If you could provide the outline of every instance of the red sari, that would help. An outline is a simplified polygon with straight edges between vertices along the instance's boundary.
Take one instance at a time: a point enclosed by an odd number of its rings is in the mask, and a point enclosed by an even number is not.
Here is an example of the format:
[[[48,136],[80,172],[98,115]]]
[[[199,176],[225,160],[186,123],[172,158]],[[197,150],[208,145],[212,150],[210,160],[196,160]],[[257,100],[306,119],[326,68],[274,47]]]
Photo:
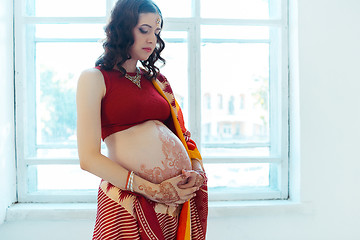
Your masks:
[[[154,202],[138,194],[122,190],[114,186],[110,183],[106,181],[102,181],[99,188],[98,197],[98,206],[96,220],[93,237],[93,240],[141,239],[148,240],[168,240],[172,239],[185,240],[200,240],[205,239],[207,226],[208,204],[208,195],[206,183],[196,192],[196,196],[182,205],[177,207]],[[190,139],[190,134],[185,127],[181,110],[175,99],[170,85],[164,76],[160,75],[157,79],[152,81],[154,86],[163,97],[167,100],[171,107],[171,113],[172,121],[168,126],[179,138],[188,152],[190,159],[202,159],[194,141]]]

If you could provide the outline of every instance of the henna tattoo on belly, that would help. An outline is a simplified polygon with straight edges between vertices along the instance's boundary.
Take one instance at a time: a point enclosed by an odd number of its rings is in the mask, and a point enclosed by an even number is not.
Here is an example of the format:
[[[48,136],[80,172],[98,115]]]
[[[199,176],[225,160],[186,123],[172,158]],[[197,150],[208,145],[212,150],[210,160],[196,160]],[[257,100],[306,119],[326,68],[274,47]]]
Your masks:
[[[148,169],[143,163],[140,167],[140,175],[141,175],[150,181],[154,183],[159,183],[166,179],[168,179],[181,173],[181,170],[190,167],[190,161],[187,165],[188,158],[187,153],[181,148],[184,147],[172,138],[175,136],[168,133],[169,130],[164,126],[156,122],[154,122],[158,131],[158,136],[162,144],[162,152],[165,157],[161,162],[162,166],[158,166],[152,169]]]

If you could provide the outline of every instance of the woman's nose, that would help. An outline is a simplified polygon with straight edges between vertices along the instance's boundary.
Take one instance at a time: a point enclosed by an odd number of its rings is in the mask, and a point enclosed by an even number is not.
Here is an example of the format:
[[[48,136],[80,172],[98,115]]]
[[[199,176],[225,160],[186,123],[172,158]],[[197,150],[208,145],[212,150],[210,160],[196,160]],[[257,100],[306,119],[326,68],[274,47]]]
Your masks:
[[[147,40],[148,43],[152,43],[156,42],[156,38],[157,39],[155,35],[152,35],[148,37]]]

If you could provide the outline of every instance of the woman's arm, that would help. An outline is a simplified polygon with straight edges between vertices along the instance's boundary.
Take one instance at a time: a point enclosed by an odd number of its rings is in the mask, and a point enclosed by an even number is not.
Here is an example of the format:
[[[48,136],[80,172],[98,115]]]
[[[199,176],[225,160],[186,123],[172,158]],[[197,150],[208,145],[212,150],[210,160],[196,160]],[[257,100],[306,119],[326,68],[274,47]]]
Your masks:
[[[192,159],[191,158],[192,164],[192,169],[195,170],[204,171],[205,173],[205,171],[202,166],[202,164],[201,164],[199,159],[194,159],[196,158]]]
[[[127,175],[127,170],[122,167],[101,154],[101,100],[105,93],[105,85],[103,77],[100,71],[96,69],[90,69],[83,72],[80,77],[78,83],[76,100],[77,104],[77,133],[78,151],[81,168],[101,178],[110,182],[114,185],[122,189],[126,189],[125,186]]]
[[[78,83],[76,100],[77,106],[77,131],[78,151],[81,168],[107,181],[121,189],[126,190],[126,183],[128,174],[128,170],[124,168],[120,165],[101,154],[101,101],[105,93],[106,89],[102,73],[96,69],[90,69],[83,72],[80,77]],[[134,176],[134,180],[133,187],[134,191],[152,200],[167,203],[179,203],[192,197],[197,188],[181,189],[177,187],[177,183],[182,180],[182,175],[168,180],[160,184],[154,184],[138,176]],[[173,195],[168,195],[169,191]]]

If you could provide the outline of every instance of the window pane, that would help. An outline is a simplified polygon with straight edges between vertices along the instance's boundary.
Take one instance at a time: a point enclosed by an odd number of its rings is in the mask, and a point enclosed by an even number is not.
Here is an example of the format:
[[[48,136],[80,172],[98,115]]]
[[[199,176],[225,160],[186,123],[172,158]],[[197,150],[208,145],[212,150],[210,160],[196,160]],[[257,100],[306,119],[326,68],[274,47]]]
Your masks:
[[[76,124],[76,111],[75,96],[77,81],[79,74],[85,69],[93,67],[96,59],[102,52],[101,44],[97,43],[71,43],[66,42],[62,43],[36,43],[36,69],[37,99],[36,103],[37,111],[37,144],[52,143],[75,143],[76,139],[76,134],[75,130]]]
[[[78,156],[78,151],[77,149],[74,141],[69,141],[60,145],[52,144],[50,144],[42,146],[42,148],[38,146],[38,148],[36,151],[36,157],[42,158],[46,158],[50,160],[53,158],[70,158],[70,159],[79,157]],[[107,149],[104,142],[102,142],[102,144],[101,153],[106,156],[107,156]]]
[[[166,47],[162,53],[162,57],[166,59],[166,65],[159,69],[163,75],[164,74],[169,81],[174,92],[175,96],[183,111],[185,123],[187,123],[188,115],[188,54],[188,49],[187,32],[177,31],[163,31],[162,34],[162,38],[166,43]]]
[[[227,164],[220,163],[218,164],[205,164],[205,168],[207,173],[208,179],[208,187],[215,188],[227,188],[250,187],[269,187],[269,163],[249,163]]]
[[[160,9],[162,13],[163,17],[173,17],[177,18],[186,17],[190,17],[191,15],[191,0],[180,0],[182,1],[176,0],[154,0],[154,1],[158,6]]]
[[[26,0],[26,13],[28,16],[47,17],[97,17],[106,15],[106,0]]]
[[[205,25],[201,26],[201,35],[203,39],[218,39],[220,35],[222,39],[269,39],[269,27],[259,26],[234,26],[218,25],[212,26],[214,25]]]
[[[244,43],[233,41],[222,43],[223,39],[203,39],[201,48],[202,78],[202,153],[206,156],[266,156],[269,152],[269,44],[265,42],[263,43]]]
[[[37,185],[30,191],[53,190],[94,190],[98,188],[100,181],[100,179],[92,174],[88,173],[84,171],[77,165],[38,165],[36,166],[29,166],[29,175],[34,177],[34,184],[36,181]]]
[[[104,24],[37,24],[36,26],[35,37],[38,38],[96,38],[101,39],[105,38],[104,28]]]
[[[201,16],[205,18],[227,18],[250,19],[260,19],[279,18],[279,13],[280,6],[281,0],[224,0],[220,2],[216,0],[201,0]]]

